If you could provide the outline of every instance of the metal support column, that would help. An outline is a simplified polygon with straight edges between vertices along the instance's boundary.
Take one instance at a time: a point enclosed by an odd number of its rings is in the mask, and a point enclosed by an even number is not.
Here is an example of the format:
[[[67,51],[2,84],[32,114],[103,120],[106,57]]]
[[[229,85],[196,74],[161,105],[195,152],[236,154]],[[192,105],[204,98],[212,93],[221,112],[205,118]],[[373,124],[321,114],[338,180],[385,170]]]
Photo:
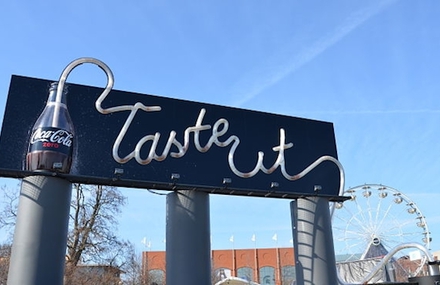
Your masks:
[[[166,283],[169,285],[211,285],[211,266],[210,225],[209,194],[204,192],[185,190],[171,193],[167,195],[166,226]]]
[[[50,284],[52,285],[63,284],[64,270],[71,195],[71,183],[63,179],[46,176],[32,176],[23,179],[21,187],[16,225],[15,230],[8,276],[8,285],[31,285]]]
[[[297,285],[334,285],[338,283],[334,248],[328,199],[317,197],[308,197],[306,198],[299,198],[291,203],[292,229],[293,233],[296,268]]]

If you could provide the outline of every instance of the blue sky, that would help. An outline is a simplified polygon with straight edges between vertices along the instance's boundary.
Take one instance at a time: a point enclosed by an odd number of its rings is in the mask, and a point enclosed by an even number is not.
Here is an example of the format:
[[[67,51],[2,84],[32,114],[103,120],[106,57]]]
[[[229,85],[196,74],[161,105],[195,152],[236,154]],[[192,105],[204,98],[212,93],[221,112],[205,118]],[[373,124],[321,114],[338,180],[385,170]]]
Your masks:
[[[115,89],[151,94],[334,122],[339,158],[346,172],[347,188],[367,183],[385,184],[403,192],[417,204],[426,218],[433,238],[432,249],[440,250],[440,213],[437,209],[440,199],[440,134],[440,57],[439,2],[434,0],[420,1],[269,1],[257,0],[187,1],[127,1],[123,4],[117,1],[19,1],[2,2],[0,12],[0,111],[2,115],[12,74],[56,80],[69,61],[84,56],[96,57],[110,66],[115,76]],[[260,247],[291,246],[290,200],[283,200],[210,195],[212,248],[231,248],[230,236],[234,235],[234,248],[253,247],[252,234],[256,234],[256,245]],[[166,196],[135,189],[122,189],[128,197],[128,204],[120,218],[120,234],[137,245],[139,251],[148,249],[140,242],[145,236],[151,244],[151,250],[164,250]],[[69,77],[68,82],[97,86],[105,86],[105,77],[97,67],[84,65],[74,71]],[[16,183],[2,178],[5,183]],[[278,241],[272,239],[275,233]]]

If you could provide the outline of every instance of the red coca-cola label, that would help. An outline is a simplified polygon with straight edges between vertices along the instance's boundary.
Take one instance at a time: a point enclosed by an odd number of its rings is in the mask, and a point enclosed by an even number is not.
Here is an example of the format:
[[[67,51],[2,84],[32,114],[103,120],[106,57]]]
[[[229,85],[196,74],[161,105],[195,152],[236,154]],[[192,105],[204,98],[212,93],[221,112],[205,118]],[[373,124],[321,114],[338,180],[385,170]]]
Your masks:
[[[43,127],[35,130],[32,134],[30,141],[29,148],[29,152],[50,150],[66,154],[67,155],[71,155],[72,151],[73,139],[73,135],[72,133],[62,129],[50,127]]]

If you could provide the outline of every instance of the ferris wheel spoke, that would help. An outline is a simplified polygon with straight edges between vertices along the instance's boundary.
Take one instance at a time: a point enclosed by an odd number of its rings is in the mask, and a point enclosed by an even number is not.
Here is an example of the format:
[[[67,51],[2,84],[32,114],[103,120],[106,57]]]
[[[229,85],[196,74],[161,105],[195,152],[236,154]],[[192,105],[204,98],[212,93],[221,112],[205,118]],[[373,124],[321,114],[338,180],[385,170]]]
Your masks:
[[[366,229],[365,223],[361,220],[356,217],[356,215],[351,215],[351,218],[347,220],[343,219],[340,219],[339,223],[340,222],[346,225],[344,228],[348,227],[349,226],[354,227],[356,231],[365,231]],[[349,213],[351,212],[349,211],[348,211]]]
[[[387,228],[381,233],[384,235],[401,235],[401,236],[409,234],[416,233],[416,231],[414,230],[406,229],[404,232],[401,226],[396,225],[398,226]]]
[[[390,235],[397,232],[398,233],[394,235],[401,235],[401,236],[405,235],[410,234],[414,231],[415,232],[416,230],[406,226],[409,226],[411,222],[405,222],[401,224],[398,223],[391,227],[384,227],[383,234]],[[405,228],[405,232],[404,230]]]
[[[350,235],[356,237],[354,238],[365,237],[365,234],[363,233],[361,233],[357,231],[347,231],[345,236]]]
[[[412,241],[414,241],[414,238],[419,237],[421,237],[422,236],[418,233],[404,233],[400,234],[396,234],[392,235],[393,234],[388,234],[386,238],[384,238],[384,240],[393,238],[395,238],[391,240],[393,240],[397,242]]]
[[[345,215],[335,215],[331,218],[333,219],[332,223],[333,225],[338,224],[347,224],[351,218],[350,219],[350,214],[352,214],[348,211],[349,212]],[[343,211],[347,211],[343,209],[338,209],[337,211],[339,212]]]
[[[358,211],[365,212],[368,217],[366,220],[366,223],[370,229],[372,226],[372,212],[371,208],[370,199],[371,195],[365,196],[365,191],[369,191],[368,190],[364,190],[363,196],[365,197],[365,204],[364,209],[360,208],[358,208]]]
[[[365,247],[366,243],[361,240],[357,239],[352,239],[358,242],[356,242],[348,244],[346,242],[346,248],[349,249],[357,249],[357,250],[361,249]],[[359,253],[363,253],[361,252],[354,252],[353,253],[357,254]]]
[[[381,219],[380,215],[381,211],[381,207],[383,199],[379,199],[379,201],[376,206],[375,215],[374,224],[379,227],[381,226],[381,223],[378,221]],[[382,219],[386,216],[387,215],[382,215]]]
[[[356,227],[360,230],[364,230],[365,231],[367,230],[369,226],[365,219],[360,219],[355,215],[353,215],[349,222],[349,225]]]
[[[360,220],[359,223],[365,224],[367,223],[369,219],[368,220],[365,216],[364,210],[363,212],[361,205],[358,203],[358,199],[355,200],[357,211],[358,214],[359,212],[362,222]]]
[[[379,219],[377,222],[378,227],[380,228],[384,225],[384,221],[385,222],[387,218],[389,218],[391,207],[392,209],[392,204],[390,204],[387,208],[385,212],[382,216],[379,222]],[[381,202],[383,199],[378,200]],[[379,213],[376,214],[379,215]]]

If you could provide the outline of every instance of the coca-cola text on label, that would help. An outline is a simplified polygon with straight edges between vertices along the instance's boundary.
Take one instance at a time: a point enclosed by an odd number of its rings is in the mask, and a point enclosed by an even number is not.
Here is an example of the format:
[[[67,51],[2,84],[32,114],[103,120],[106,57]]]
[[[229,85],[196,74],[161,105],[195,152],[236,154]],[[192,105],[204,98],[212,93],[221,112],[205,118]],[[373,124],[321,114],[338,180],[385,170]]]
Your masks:
[[[28,152],[26,156],[26,170],[33,171],[44,171],[44,170],[63,173],[69,173],[71,167],[74,142],[74,131],[72,122],[66,105],[65,91],[57,102],[57,83],[52,83],[50,88],[49,97],[46,106],[34,125],[29,141]]]

